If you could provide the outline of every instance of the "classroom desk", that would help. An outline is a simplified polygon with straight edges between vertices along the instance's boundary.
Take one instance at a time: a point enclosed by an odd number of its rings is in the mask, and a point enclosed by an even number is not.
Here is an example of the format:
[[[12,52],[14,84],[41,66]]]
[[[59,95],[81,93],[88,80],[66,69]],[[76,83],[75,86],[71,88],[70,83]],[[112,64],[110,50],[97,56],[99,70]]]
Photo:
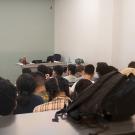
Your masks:
[[[88,128],[75,124],[69,122],[65,120],[62,120],[60,119],[59,123],[52,122],[52,118],[54,117],[55,112],[53,111],[49,112],[37,113],[31,114],[27,114],[12,116],[4,117],[0,117],[0,135],[87,135],[91,132],[95,130],[91,128]],[[131,133],[135,134],[135,117],[133,117],[132,120],[127,121],[123,122],[115,123],[110,123],[109,125],[109,129],[105,132],[97,135],[131,135]]]
[[[44,65],[48,67],[52,67],[51,68],[57,65],[61,65],[61,66],[65,67],[68,65],[62,62],[55,62],[53,63],[42,63],[36,64],[32,63],[25,65],[18,63],[16,64],[18,65],[22,68],[20,69],[28,68],[32,69],[30,70],[34,72],[35,71],[37,71],[37,67],[40,65]]]

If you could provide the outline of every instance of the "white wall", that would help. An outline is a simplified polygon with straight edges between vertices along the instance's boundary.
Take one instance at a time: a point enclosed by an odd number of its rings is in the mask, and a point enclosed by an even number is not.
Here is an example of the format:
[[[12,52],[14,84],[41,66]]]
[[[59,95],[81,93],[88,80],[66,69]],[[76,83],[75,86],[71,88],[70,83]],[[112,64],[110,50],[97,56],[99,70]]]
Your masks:
[[[84,58],[87,62],[95,64],[97,61],[105,61],[111,63],[120,69],[126,67],[131,60],[135,60],[134,51],[135,53],[135,7],[134,9],[135,4],[135,0],[56,0],[55,9],[55,52],[63,54],[67,60],[70,56],[72,60],[78,57]]]
[[[43,59],[45,60],[47,56],[53,53],[54,53],[54,14],[52,10],[50,10],[50,6],[51,6],[50,0],[0,0],[0,76],[7,78],[13,81],[17,78],[20,73],[20,71],[16,64],[21,56],[27,56],[29,60],[36,59]]]
[[[113,0],[56,0],[55,5],[55,52],[57,53],[61,53],[67,59],[70,57],[72,61],[76,58],[79,57],[83,58],[87,63],[94,63],[94,64],[98,61],[105,61],[111,63],[112,53],[112,26],[113,26],[112,22],[113,16],[112,18],[113,12]]]
[[[114,22],[115,20],[114,30],[115,32],[113,33],[114,37],[113,48],[113,64],[114,64],[120,68],[122,68],[126,67],[129,62],[133,60],[135,60],[135,7],[134,9],[135,4],[135,0],[114,0],[115,11],[116,11],[114,15],[115,15]]]

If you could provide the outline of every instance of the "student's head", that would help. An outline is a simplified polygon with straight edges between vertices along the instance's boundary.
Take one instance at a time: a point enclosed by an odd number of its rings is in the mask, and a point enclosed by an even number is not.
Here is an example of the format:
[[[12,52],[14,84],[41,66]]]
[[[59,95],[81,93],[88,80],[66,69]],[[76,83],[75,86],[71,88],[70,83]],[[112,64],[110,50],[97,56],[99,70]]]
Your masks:
[[[70,64],[69,64],[67,68],[69,76],[70,75],[75,75],[76,73],[76,65]]]
[[[81,77],[84,73],[84,66],[83,65],[79,65],[78,67],[77,65],[76,71],[76,75],[77,77]]]
[[[102,76],[113,71],[118,71],[118,69],[113,66],[105,65],[101,67],[100,67],[97,72],[99,75],[100,78]]]
[[[92,64],[88,64],[90,65],[86,65],[84,69],[84,74],[87,75],[88,75],[92,78],[94,74],[95,68]]]
[[[108,68],[108,64],[104,62],[98,62],[97,65],[96,72],[97,72],[99,76],[104,76],[102,75],[106,74],[106,69]]]
[[[135,68],[135,61],[131,61],[128,66],[130,68]]]
[[[85,89],[92,84],[92,82],[86,79],[82,79],[78,81],[75,87],[75,93],[78,94],[79,94]]]
[[[32,75],[36,83],[35,93],[40,93],[45,92],[45,84],[44,75],[40,72],[33,72]]]
[[[0,115],[8,115],[12,114],[16,106],[16,93],[17,91],[15,86],[10,82],[8,80],[0,79]]]
[[[31,69],[29,68],[23,68],[22,70],[22,74],[27,73],[31,74]]]
[[[69,88],[68,81],[65,79],[61,77],[59,77],[59,79],[58,77],[56,81],[56,78],[52,78],[46,81],[45,85],[46,87],[47,93],[48,91],[49,99],[51,100],[58,96],[61,92],[64,92],[66,96],[69,96]]]
[[[48,71],[46,75],[46,79],[50,79],[48,78],[52,77],[53,73],[53,69],[49,67],[48,66]]]
[[[19,95],[18,100],[19,104],[24,105],[26,105],[30,100],[31,95],[33,94],[36,88],[36,82],[33,77],[32,75],[28,74],[24,74],[20,75],[16,82],[17,90],[19,91]]]
[[[45,76],[48,72],[48,67],[44,65],[39,65],[37,68],[38,72],[40,72]]]
[[[54,73],[54,76],[62,76],[63,72],[64,72],[64,68],[62,66],[58,65],[56,67],[55,65],[53,69]]]

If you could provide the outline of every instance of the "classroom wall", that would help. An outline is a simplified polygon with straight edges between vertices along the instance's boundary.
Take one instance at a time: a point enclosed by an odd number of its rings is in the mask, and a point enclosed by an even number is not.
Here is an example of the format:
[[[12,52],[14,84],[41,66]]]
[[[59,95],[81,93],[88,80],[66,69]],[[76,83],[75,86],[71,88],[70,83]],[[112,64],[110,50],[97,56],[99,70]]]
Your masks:
[[[113,45],[113,64],[119,67],[120,68],[122,68],[126,67],[131,60],[135,60],[135,25],[135,7],[134,9],[135,4],[135,0],[114,0],[114,7],[115,11],[114,18],[114,29],[115,33],[114,31],[113,36],[114,40]]]
[[[49,10],[51,5],[50,0],[0,0],[0,76],[7,78],[15,82],[16,79],[21,72],[20,67],[17,67],[16,64],[18,61],[20,57],[25,56],[31,61],[33,59],[42,59],[46,60],[46,57],[51,54],[54,53],[54,14],[53,10]]]
[[[112,61],[112,38],[113,30],[112,32],[113,22],[113,0],[56,0],[55,3],[55,52],[57,53],[61,53],[66,59],[67,62],[70,56],[71,61],[74,61],[74,59],[79,57],[84,59],[87,63],[94,63],[94,64],[99,61],[105,61],[109,63],[113,62]]]
[[[94,63],[94,64],[98,61],[105,61],[121,69],[126,67],[131,60],[135,60],[134,54],[135,46],[135,10],[134,6],[135,4],[135,0],[56,0],[55,9],[55,53],[62,53],[68,62],[69,56],[73,62],[76,57],[84,58],[87,63]]]

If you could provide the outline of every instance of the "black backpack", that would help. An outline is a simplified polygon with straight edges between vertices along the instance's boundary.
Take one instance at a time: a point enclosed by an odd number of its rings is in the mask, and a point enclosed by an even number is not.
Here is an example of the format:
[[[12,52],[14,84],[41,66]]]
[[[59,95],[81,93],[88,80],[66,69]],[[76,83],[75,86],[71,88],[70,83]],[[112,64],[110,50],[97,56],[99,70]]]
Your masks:
[[[61,54],[54,54],[53,57],[54,57],[54,61],[61,61]]]
[[[123,75],[120,73],[114,71],[105,75],[94,84],[90,86],[80,93],[78,97],[71,103],[66,107],[65,105],[65,108],[57,112],[53,121],[58,121],[58,116],[62,116],[67,113],[68,118],[72,119],[76,121],[80,121],[84,119],[86,120],[92,117],[96,119],[106,119],[111,118],[111,120],[123,120],[128,118],[134,114],[135,112],[135,76],[131,76],[127,77]]]

